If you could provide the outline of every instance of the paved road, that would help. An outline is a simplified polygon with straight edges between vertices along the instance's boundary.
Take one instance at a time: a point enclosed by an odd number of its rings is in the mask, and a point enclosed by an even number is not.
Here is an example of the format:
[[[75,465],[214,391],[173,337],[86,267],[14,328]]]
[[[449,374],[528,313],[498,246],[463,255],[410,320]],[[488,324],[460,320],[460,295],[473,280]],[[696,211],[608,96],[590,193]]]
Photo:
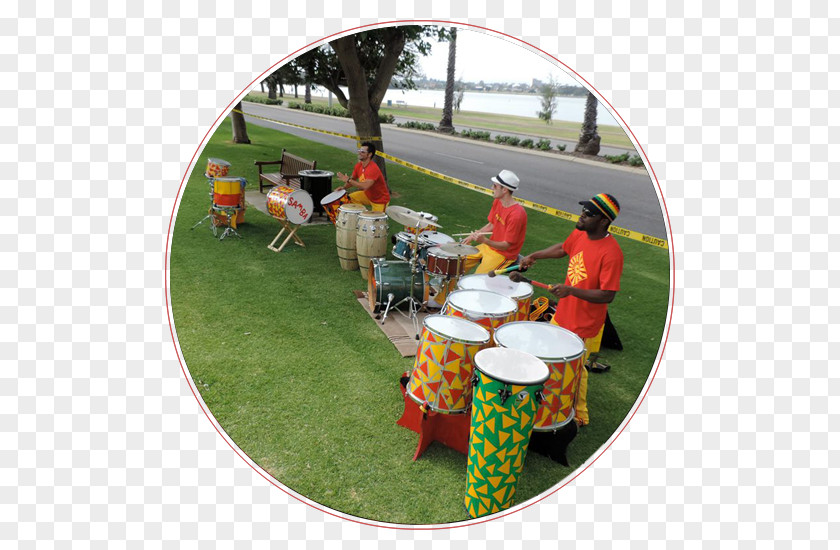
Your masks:
[[[408,131],[383,125],[383,137],[387,153],[423,167],[487,188],[493,184],[488,180],[502,169],[512,170],[519,176],[521,183],[517,196],[541,204],[572,213],[580,212],[578,201],[587,199],[600,192],[612,193],[621,204],[621,214],[614,225],[660,238],[667,238],[664,218],[654,186],[646,172],[566,160],[556,155],[540,154],[520,149],[440,136],[432,133]],[[290,109],[243,102],[244,112],[272,119],[351,135],[355,133],[352,120],[313,114]],[[351,151],[355,149],[355,144],[347,139],[276,124],[248,116],[247,122],[280,130],[311,140]]]

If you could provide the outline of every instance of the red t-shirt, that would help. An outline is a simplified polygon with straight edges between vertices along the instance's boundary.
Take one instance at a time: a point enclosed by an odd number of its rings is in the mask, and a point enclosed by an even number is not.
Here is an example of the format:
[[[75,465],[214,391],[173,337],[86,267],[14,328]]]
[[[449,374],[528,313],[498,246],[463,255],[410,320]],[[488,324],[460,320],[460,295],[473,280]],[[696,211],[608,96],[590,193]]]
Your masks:
[[[351,178],[360,182],[364,182],[370,180],[374,180],[374,184],[364,191],[371,203],[382,204],[386,204],[390,202],[390,195],[384,178],[379,168],[372,159],[365,168],[361,162],[357,163],[354,168]]]
[[[511,246],[506,250],[496,250],[507,259],[516,259],[523,246],[526,234],[527,224],[527,215],[524,208],[521,204],[517,203],[505,208],[499,200],[495,198],[487,219],[493,226],[493,230],[489,240],[500,242],[508,242]]]
[[[590,240],[585,231],[576,230],[564,241],[563,248],[570,258],[565,284],[580,289],[620,290],[620,279],[623,268],[623,254],[614,237],[610,235],[600,240]],[[605,321],[608,307],[608,303],[593,303],[571,296],[559,299],[553,320],[560,326],[573,332],[583,339],[590,338],[597,335]]]

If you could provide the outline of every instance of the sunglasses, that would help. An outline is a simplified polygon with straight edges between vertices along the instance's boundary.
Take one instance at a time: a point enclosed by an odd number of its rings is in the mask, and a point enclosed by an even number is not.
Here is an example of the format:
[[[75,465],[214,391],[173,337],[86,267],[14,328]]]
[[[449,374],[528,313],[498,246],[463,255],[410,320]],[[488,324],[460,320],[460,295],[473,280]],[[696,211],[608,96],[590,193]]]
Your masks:
[[[582,214],[586,217],[593,217],[600,214],[593,212],[586,208],[583,208],[582,210]]]

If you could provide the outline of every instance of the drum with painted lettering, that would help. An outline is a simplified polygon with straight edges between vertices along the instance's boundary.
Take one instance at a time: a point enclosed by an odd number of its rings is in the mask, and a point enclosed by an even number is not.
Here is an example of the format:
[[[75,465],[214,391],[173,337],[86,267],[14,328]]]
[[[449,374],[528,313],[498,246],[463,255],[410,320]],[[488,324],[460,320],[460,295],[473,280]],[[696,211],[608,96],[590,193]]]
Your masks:
[[[550,371],[544,362],[530,354],[519,350],[495,347],[481,350],[474,356],[475,370],[468,454],[465,506],[470,517],[475,518],[505,510],[513,505],[519,476],[523,468],[536,416],[542,397],[541,391]]]
[[[523,321],[528,320],[531,307],[531,302],[534,291],[532,284],[524,282],[517,282],[511,281],[507,276],[498,276],[490,277],[486,274],[470,274],[460,278],[457,284],[457,289],[464,289],[485,290],[506,296],[516,301],[518,309],[515,319],[517,321]]]
[[[271,189],[266,196],[267,209],[270,215],[276,219],[298,225],[305,223],[309,220],[313,212],[313,202],[311,196],[305,190],[296,190],[286,186],[278,185]]]
[[[571,331],[549,323],[525,321],[506,323],[493,333],[497,346],[523,351],[532,354],[544,362],[550,370],[550,376],[545,384],[543,402],[537,414],[534,427],[534,431],[553,431],[573,421],[575,414],[575,405],[585,354],[584,341]]]
[[[337,253],[341,268],[345,270],[355,271],[359,269],[359,265],[356,250],[356,229],[358,218],[360,213],[367,210],[363,205],[352,203],[347,203],[339,206],[336,222],[336,239]]]

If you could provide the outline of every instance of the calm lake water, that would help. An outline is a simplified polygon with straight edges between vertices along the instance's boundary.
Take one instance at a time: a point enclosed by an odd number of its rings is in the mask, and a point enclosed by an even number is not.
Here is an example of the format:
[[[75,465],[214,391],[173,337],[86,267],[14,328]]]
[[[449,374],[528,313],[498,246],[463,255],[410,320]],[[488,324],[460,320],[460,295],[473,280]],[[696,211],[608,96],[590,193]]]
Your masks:
[[[460,110],[497,114],[507,114],[519,116],[537,118],[536,114],[541,108],[541,97],[537,94],[510,94],[483,92],[465,92]],[[399,100],[410,106],[435,107],[442,109],[444,101],[444,90],[404,90],[389,89],[385,96],[385,104],[389,99],[395,106]],[[557,106],[552,119],[576,122],[583,122],[586,97],[560,97],[557,102]],[[599,104],[597,119],[599,124],[619,126],[608,110]],[[312,93],[317,97],[327,97],[326,93]],[[298,90],[302,98],[302,89]]]

